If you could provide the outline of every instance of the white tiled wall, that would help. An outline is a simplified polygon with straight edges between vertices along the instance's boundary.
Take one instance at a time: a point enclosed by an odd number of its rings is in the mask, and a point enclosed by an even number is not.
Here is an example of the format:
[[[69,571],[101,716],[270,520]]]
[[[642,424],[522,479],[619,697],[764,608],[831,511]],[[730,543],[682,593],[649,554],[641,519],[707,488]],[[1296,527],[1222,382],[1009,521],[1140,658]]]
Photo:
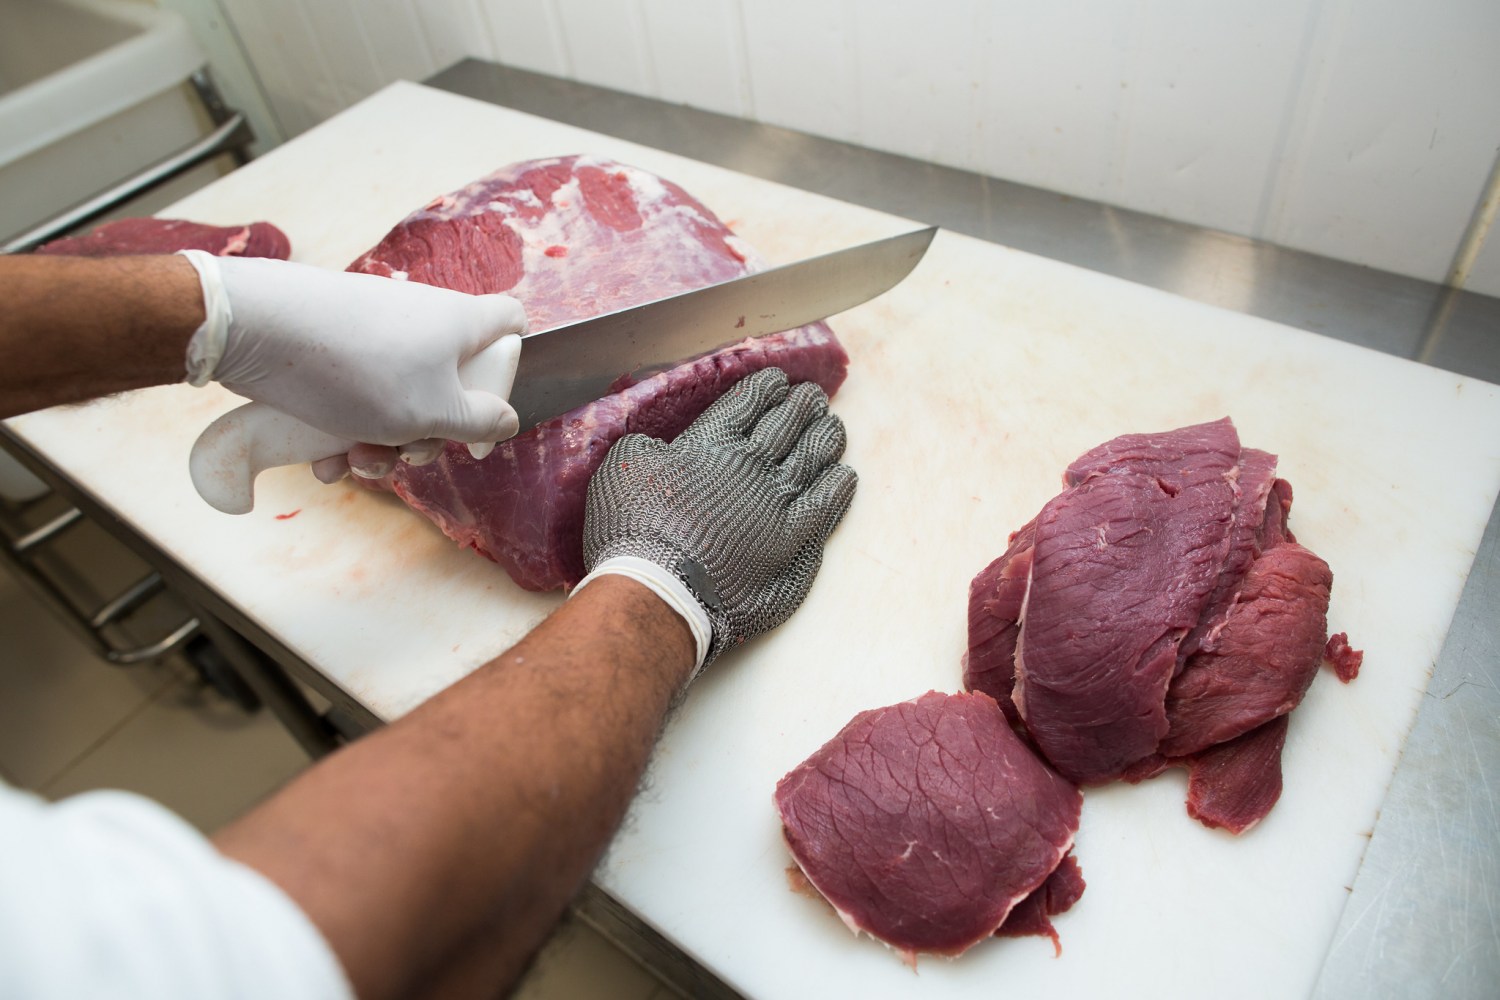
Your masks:
[[[995,0],[418,0],[198,0],[221,5],[235,26],[286,131],[294,135],[396,78],[421,79],[466,54],[776,124],[1230,231],[1433,280],[1446,275],[1500,146],[1500,2],[1493,0]],[[1469,287],[1500,295],[1497,268],[1481,266]]]

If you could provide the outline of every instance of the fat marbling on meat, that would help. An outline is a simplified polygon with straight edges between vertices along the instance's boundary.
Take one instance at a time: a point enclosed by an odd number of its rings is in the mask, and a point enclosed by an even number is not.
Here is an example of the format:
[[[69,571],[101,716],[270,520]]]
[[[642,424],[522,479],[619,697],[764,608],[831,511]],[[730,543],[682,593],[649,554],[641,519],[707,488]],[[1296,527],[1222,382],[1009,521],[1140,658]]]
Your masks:
[[[704,205],[673,183],[638,168],[595,157],[571,156],[516,164],[436,199],[398,224],[380,243],[351,264],[352,270],[476,293],[508,292],[525,305],[532,329],[539,330],[750,273],[765,266],[753,250]],[[631,431],[671,440],[738,379],[767,366],[782,367],[792,382],[815,381],[832,396],[846,377],[847,356],[827,325],[821,323],[743,342],[636,384],[622,378],[617,392],[548,421],[496,447],[485,460],[474,461],[463,446],[450,444],[438,461],[420,468],[401,464],[382,484],[460,543],[500,563],[517,583],[531,590],[568,587],[583,576],[581,536],[586,484],[613,441]]]

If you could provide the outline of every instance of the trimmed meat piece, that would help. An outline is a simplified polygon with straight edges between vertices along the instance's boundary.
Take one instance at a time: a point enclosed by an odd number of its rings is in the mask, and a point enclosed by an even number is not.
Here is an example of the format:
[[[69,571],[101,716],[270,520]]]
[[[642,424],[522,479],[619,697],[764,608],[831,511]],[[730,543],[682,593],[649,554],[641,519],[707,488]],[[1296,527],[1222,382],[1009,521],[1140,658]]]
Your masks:
[[[969,598],[968,649],[964,658],[963,684],[966,691],[981,691],[994,698],[1013,726],[1022,722],[1011,698],[1015,676],[1015,654],[1022,609],[1030,577],[1035,527],[1034,520],[1012,534],[1008,550],[971,581]]]
[[[1166,756],[1185,756],[1235,738],[1297,707],[1310,686],[1324,653],[1332,574],[1324,561],[1298,544],[1285,542],[1260,556],[1246,573],[1235,601],[1210,651],[1199,652],[1169,687],[1165,706],[1170,728],[1157,750]]]
[[[1330,637],[1323,652],[1323,659],[1332,666],[1341,682],[1347,684],[1357,677],[1363,661],[1364,652],[1352,649],[1348,642],[1347,633],[1340,632]]]
[[[740,276],[764,266],[753,250],[710,211],[678,186],[645,171],[599,158],[572,156],[516,164],[433,201],[396,226],[380,243],[349,266],[353,270],[477,293],[505,292],[523,301],[534,331]],[[563,415],[497,446],[488,458],[475,462],[464,447],[450,444],[438,461],[422,468],[400,464],[383,484],[459,543],[500,563],[520,586],[537,591],[570,586],[583,576],[581,536],[586,484],[613,441],[631,431],[671,440],[736,380],[767,366],[783,367],[793,382],[815,381],[832,396],[845,379],[847,356],[828,327],[822,323],[736,345],[634,385],[623,377],[617,393]]]
[[[1015,906],[995,935],[1005,937],[1048,936],[1053,943],[1055,956],[1061,956],[1060,938],[1049,918],[1067,911],[1080,899],[1086,887],[1081,870],[1074,855],[1066,855],[1044,884]]]
[[[1198,621],[1219,577],[1230,542],[1240,444],[1231,423],[1224,420],[1155,435],[1128,435],[1091,451],[1068,469],[1068,481],[1078,483],[1045,505],[1037,519],[1031,578],[1016,656],[1016,683],[1012,699],[1041,753],[1067,778],[1084,784],[1110,781],[1153,752],[1168,728],[1163,699],[1176,667],[1178,645]]]
[[[1252,563],[1262,552],[1267,531],[1266,509],[1275,479],[1276,456],[1254,449],[1241,450],[1238,471],[1234,484],[1236,496],[1229,548],[1217,582],[1199,621],[1190,631],[1178,651],[1177,672],[1181,672],[1189,658],[1207,643],[1210,647],[1234,605],[1236,592]]]
[[[187,249],[199,249],[215,255],[290,259],[290,242],[286,235],[273,224],[258,222],[243,226],[220,227],[183,220],[151,218],[127,218],[105,223],[86,235],[55,240],[38,248],[35,252],[39,254],[98,257],[145,254],[168,254]]]
[[[858,714],[841,732],[779,781],[774,798],[793,859],[850,928],[879,938],[913,963],[918,952],[955,956],[995,933],[1015,906],[1045,882],[1071,848],[1079,820],[1081,797],[1078,790],[1037,759],[1012,731],[993,699],[983,693],[950,695],[932,692],[911,701]]]
[[[1281,755],[1287,734],[1289,715],[1282,715],[1236,739],[1213,747],[1195,756],[1190,763],[1187,803],[1187,813],[1209,827],[1225,829],[1236,835],[1246,832],[1267,815],[1278,800],[1282,790]]]

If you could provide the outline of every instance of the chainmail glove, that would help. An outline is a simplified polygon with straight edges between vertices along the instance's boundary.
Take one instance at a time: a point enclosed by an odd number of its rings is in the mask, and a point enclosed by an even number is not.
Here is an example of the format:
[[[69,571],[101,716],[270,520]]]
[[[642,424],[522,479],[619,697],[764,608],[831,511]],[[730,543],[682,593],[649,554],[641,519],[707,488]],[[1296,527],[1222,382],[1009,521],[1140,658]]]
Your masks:
[[[589,484],[584,529],[584,559],[591,576],[615,564],[651,564],[667,571],[677,593],[684,585],[711,623],[711,635],[700,655],[700,669],[726,648],[778,626],[792,615],[807,595],[821,563],[824,543],[850,506],[858,480],[852,468],[837,463],[847,442],[843,423],[828,411],[827,395],[813,382],[789,388],[786,373],[771,367],[746,377],[717,401],[671,443],[634,433],[617,440]]]

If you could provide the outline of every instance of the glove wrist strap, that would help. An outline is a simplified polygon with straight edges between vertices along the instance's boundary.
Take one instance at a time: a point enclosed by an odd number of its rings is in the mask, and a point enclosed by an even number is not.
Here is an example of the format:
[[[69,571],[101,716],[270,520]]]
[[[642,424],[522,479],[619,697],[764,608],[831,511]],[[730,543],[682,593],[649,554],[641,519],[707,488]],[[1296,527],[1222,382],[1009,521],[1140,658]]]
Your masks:
[[[189,261],[197,273],[203,296],[205,320],[193,334],[186,348],[186,381],[193,386],[202,387],[213,379],[214,372],[225,352],[232,313],[216,257],[200,250],[185,250],[177,252]]]
[[[696,650],[696,657],[693,677],[702,668],[711,646],[712,628],[707,612],[685,584],[672,573],[655,562],[635,556],[615,556],[602,561],[572,590],[574,594],[600,576],[612,574],[629,577],[650,589],[684,619],[694,639]]]

